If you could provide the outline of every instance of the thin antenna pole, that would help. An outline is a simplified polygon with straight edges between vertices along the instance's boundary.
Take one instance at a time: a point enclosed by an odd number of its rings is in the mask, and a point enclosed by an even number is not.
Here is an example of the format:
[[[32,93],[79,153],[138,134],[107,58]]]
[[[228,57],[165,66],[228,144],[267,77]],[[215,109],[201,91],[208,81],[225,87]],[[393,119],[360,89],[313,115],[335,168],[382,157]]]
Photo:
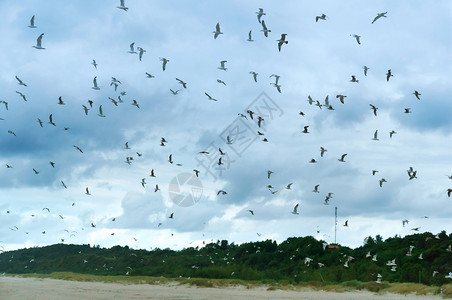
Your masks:
[[[335,208],[335,233],[334,242],[336,245],[336,240],[337,224],[337,205]]]

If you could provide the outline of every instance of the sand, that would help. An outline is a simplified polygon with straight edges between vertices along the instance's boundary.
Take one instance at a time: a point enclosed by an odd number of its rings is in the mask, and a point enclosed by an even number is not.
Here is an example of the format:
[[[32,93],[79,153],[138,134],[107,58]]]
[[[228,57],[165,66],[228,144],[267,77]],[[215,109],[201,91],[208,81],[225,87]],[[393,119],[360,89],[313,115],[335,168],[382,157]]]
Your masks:
[[[321,299],[340,299],[355,300],[376,299],[381,300],[414,299],[418,300],[431,299],[441,300],[441,296],[424,296],[387,294],[379,295],[366,291],[347,292],[341,293],[308,290],[296,291],[285,291],[281,290],[267,291],[267,287],[259,287],[248,289],[242,286],[238,287],[216,288],[201,288],[185,285],[179,285],[178,283],[161,285],[110,283],[70,281],[51,279],[25,278],[2,276],[0,280],[0,300],[17,299],[25,300],[54,299],[64,300],[69,299],[88,299],[92,300],[103,299],[205,299],[213,299],[217,300],[226,299]]]

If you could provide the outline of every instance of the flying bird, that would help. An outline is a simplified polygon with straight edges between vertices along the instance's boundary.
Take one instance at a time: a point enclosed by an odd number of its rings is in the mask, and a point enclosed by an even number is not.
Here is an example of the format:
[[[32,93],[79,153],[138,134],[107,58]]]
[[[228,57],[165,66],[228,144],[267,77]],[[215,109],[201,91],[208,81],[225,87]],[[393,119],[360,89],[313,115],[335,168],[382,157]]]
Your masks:
[[[324,14],[320,15],[322,16],[316,16],[316,22],[318,22],[318,20],[326,20],[327,16]]]
[[[267,173],[267,178],[270,179],[271,174],[275,173],[274,172],[270,170],[268,170]]]
[[[145,73],[148,79],[149,78],[155,78],[155,76],[150,74],[151,73],[146,72]]]
[[[12,135],[16,136],[15,132],[11,131],[13,130],[8,130],[8,133]]]
[[[339,99],[342,104],[344,104],[344,100],[347,96],[339,94],[340,95],[336,95],[336,98],[340,98]]]
[[[92,63],[91,63],[95,68],[96,69],[97,69],[97,65],[99,65],[95,62],[97,61],[93,59]]]
[[[385,17],[386,19],[387,15],[386,17],[387,12],[382,12],[384,13],[378,13],[376,17],[374,19],[371,24],[372,24],[380,18],[383,17]]]
[[[319,193],[318,187],[319,189],[319,184],[318,184],[314,186],[314,190],[312,190],[313,192],[318,193]]]
[[[36,175],[39,174],[39,170],[38,172],[34,167],[33,170]]]
[[[345,161],[344,159],[347,154],[343,154],[339,160],[338,158],[338,161],[342,162],[346,162]]]
[[[359,83],[359,80],[357,80],[355,75],[350,76],[352,77],[350,81],[350,82],[354,82]]]
[[[248,73],[253,75],[253,78],[256,83],[257,81],[257,77],[258,73],[253,71],[251,71]]]
[[[308,128],[310,126],[304,126],[304,131],[303,129],[302,133],[309,133]]]
[[[43,127],[43,123],[41,119],[37,118],[39,119],[37,119],[40,126],[41,127]]]
[[[26,96],[22,93],[18,91],[15,92],[17,93],[22,97],[24,101],[27,101]],[[8,105],[6,104],[5,104],[6,106]]]
[[[128,11],[128,7],[126,7],[124,2],[126,1],[124,0],[120,0],[120,5],[116,7],[119,9],[123,10],[127,12]]]
[[[420,97],[419,96],[421,95],[416,89],[413,94],[414,94],[417,99],[420,100]]]
[[[33,15],[30,20],[30,25],[27,26],[30,28],[37,28],[37,26],[35,26],[35,15]]]
[[[168,59],[162,57],[161,56],[160,61],[162,61],[162,68],[164,72],[166,70],[166,66],[169,61]]]
[[[220,25],[221,24],[217,23],[215,29],[215,31],[213,31],[214,35],[214,39],[215,39],[221,34],[223,34],[220,29]]]
[[[98,116],[101,117],[107,117],[103,114],[102,105],[99,106],[99,111]]]
[[[133,42],[129,45],[130,51],[129,49],[128,53],[133,54],[139,54],[134,50],[134,46],[135,42]]]
[[[346,220],[343,226],[346,227],[348,227],[348,220]]]
[[[261,17],[264,15],[266,15],[266,12],[265,14],[262,8],[261,9],[260,7],[258,12],[256,12],[258,21],[259,21],[260,24],[261,22]]]
[[[450,197],[452,193],[452,189],[450,188],[448,189],[447,190],[447,196]]]
[[[253,210],[249,210],[247,211],[251,213],[251,215],[254,215],[254,211]]]
[[[138,51],[139,51],[138,56],[139,54],[139,61],[143,60],[142,59],[142,57],[144,53],[145,52],[147,51],[140,47],[137,47]]]
[[[37,39],[37,41],[36,46],[31,46],[33,47],[40,50],[44,50],[45,48],[42,47],[42,38],[44,34],[43,32]]]
[[[154,192],[156,192],[160,190],[160,189],[158,185],[159,184],[156,184],[154,190]]]
[[[388,182],[383,178],[379,180],[379,184],[381,188],[383,184],[385,182]]]
[[[391,70],[392,69],[388,69],[387,73],[386,74],[386,78],[388,82],[391,76],[392,78],[393,76]]]
[[[75,148],[82,153],[83,153],[82,149],[75,145],[72,146]]]
[[[84,105],[82,105],[85,115],[89,115],[88,114],[89,109]]]
[[[290,213],[298,215],[299,213],[298,214],[298,209],[299,203],[297,203],[294,207],[292,212]]]
[[[92,89],[96,90],[100,90],[100,89],[97,84],[97,77],[96,75],[93,79],[93,85]]]
[[[89,191],[89,189],[87,186],[85,189],[85,194],[87,195],[91,195]]]
[[[320,147],[320,153],[322,158],[324,154],[324,153],[328,151],[323,147]]]
[[[282,35],[281,33],[281,37],[278,41],[277,39],[278,43],[278,49],[280,53],[281,49],[281,48],[283,44],[288,44],[288,40],[287,42],[285,39],[287,35],[288,34],[283,33]]]
[[[350,36],[354,37],[356,41],[360,46],[361,42],[360,44],[360,38],[361,36],[354,34],[350,34]]]
[[[178,78],[175,79],[183,86],[184,89],[188,88],[187,87],[187,83],[182,80]]]
[[[377,112],[378,108],[375,106],[371,104],[369,104],[371,107],[373,111],[373,113],[376,117],[377,116]]]
[[[412,113],[411,110],[411,108],[404,108],[404,113],[405,113],[407,114]]]
[[[379,140],[378,137],[378,130],[376,130],[372,139],[373,140],[378,141]]]
[[[67,189],[67,187],[65,183],[63,183],[65,182],[61,180],[61,182],[64,188]]]
[[[266,37],[268,37],[268,32],[271,32],[271,30],[268,30],[264,20],[262,20],[261,24],[263,28],[261,31],[263,32]]]
[[[207,93],[205,91],[205,95],[209,98],[207,99],[214,101],[218,101],[218,100],[212,97]]]
[[[220,67],[216,68],[218,69],[226,71],[228,69],[225,67],[225,63],[228,61],[224,60],[222,61],[220,61]]]
[[[255,41],[252,39],[252,30],[250,30],[248,34],[248,37],[247,41],[251,42]]]
[[[397,134],[397,132],[393,130],[390,132],[389,131],[390,137],[391,139],[393,135],[396,134]]]
[[[217,82],[223,84],[225,87],[226,85],[227,84],[223,81],[219,79],[217,79]]]
[[[363,66],[364,74],[366,76],[367,76],[367,72],[370,68],[366,66]]]
[[[26,87],[28,86],[19,78],[17,77],[19,76],[15,76],[16,80],[17,80],[19,85],[22,85]]]

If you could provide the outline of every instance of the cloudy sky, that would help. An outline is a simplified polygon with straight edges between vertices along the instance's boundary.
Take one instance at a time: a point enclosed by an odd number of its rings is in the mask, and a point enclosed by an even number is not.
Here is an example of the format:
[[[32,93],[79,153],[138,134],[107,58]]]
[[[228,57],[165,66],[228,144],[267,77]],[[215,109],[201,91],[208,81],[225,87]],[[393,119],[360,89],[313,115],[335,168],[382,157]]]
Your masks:
[[[352,247],[361,246],[365,237],[380,234],[383,238],[414,233],[412,228],[435,233],[452,230],[452,200],[446,190],[452,188],[452,165],[452,7],[450,1],[285,1],[125,1],[129,11],[118,9],[119,1],[7,1],[0,2],[0,34],[2,38],[0,90],[0,245],[3,250],[58,243],[96,244],[107,247],[117,245],[148,249],[156,247],[178,249],[224,239],[237,243],[269,239],[280,242],[289,237],[310,235],[334,243],[334,211],[337,206],[337,243]],[[256,13],[260,7],[265,11],[262,19],[271,32],[265,38]],[[140,60],[138,54],[128,52],[130,43],[145,50]],[[278,41],[284,33],[288,42],[278,52]],[[43,49],[33,49],[41,32]],[[215,25],[218,21],[222,33],[214,40]],[[377,13],[388,13],[371,25]],[[33,14],[36,28],[27,27]],[[346,95],[343,105],[335,95]],[[94,76],[100,89],[92,89]],[[169,59],[163,71],[161,58]],[[224,60],[227,70],[217,69]],[[297,203],[299,214],[291,214]],[[105,117],[98,116],[101,104]],[[315,20],[324,13],[327,20]],[[393,76],[385,80],[389,68]],[[320,146],[327,150],[321,158]],[[331,108],[324,105],[327,95]],[[370,104],[378,108],[375,116]],[[324,200],[330,192],[329,206]],[[256,83],[251,72],[258,73]],[[351,82],[352,74],[360,82]],[[345,162],[337,161],[345,153]],[[28,86],[20,85],[16,76]],[[50,113],[55,125],[49,124]],[[253,41],[247,41],[250,30]],[[365,77],[363,65],[369,68]],[[185,89],[176,77],[186,83]],[[404,218],[410,223],[402,227]],[[64,105],[58,105],[60,95]]]

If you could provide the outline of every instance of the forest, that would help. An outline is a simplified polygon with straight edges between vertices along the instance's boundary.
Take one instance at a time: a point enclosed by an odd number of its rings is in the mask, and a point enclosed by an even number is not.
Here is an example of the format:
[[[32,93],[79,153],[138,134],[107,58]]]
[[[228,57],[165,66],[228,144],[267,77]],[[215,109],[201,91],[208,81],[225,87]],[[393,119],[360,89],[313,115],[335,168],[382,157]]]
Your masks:
[[[366,238],[361,246],[353,249],[339,245],[329,245],[310,236],[304,237],[292,237],[280,243],[270,240],[244,243],[239,245],[224,240],[210,243],[200,248],[186,248],[178,251],[158,248],[151,250],[132,249],[127,246],[114,246],[106,249],[96,245],[55,244],[43,247],[36,247],[0,252],[0,273],[18,274],[35,273],[45,274],[55,272],[69,272],[100,275],[159,276],[170,278],[182,277],[199,278],[232,278],[246,280],[266,280],[287,281],[291,283],[310,282],[339,283],[354,280],[366,282],[376,281],[379,273],[383,281],[394,282],[412,282],[430,285],[440,285],[452,282],[448,275],[452,270],[452,236],[443,231],[435,235],[428,232],[410,235],[404,237],[396,236],[385,240],[380,236]]]

